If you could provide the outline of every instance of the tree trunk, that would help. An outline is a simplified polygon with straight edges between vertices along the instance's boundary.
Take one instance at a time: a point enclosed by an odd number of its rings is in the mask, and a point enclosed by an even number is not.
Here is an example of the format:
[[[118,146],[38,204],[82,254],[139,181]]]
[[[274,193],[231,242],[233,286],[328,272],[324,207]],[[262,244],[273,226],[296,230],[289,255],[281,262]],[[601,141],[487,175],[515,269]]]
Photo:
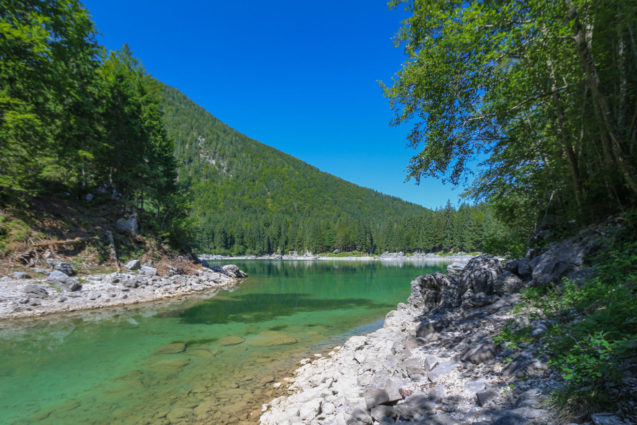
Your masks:
[[[561,102],[560,94],[557,88],[557,80],[554,69],[551,58],[546,62],[550,73],[553,96],[557,118],[556,126],[558,134],[558,138],[562,151],[563,156],[565,157],[569,166],[575,199],[578,210],[578,216],[581,211],[582,199],[582,187],[577,155],[573,146],[569,141],[568,132],[566,128],[566,117]]]
[[[617,123],[612,111],[607,97],[606,92],[602,86],[592,53],[592,41],[593,27],[591,23],[584,29],[576,8],[572,5],[569,11],[569,18],[574,21],[573,27],[574,37],[577,47],[578,54],[586,75],[587,84],[591,91],[595,104],[599,110],[601,119],[607,138],[602,138],[605,142],[610,144],[610,149],[618,166],[622,176],[627,184],[636,195],[637,193],[637,181],[636,177],[637,173],[631,159],[618,131]]]

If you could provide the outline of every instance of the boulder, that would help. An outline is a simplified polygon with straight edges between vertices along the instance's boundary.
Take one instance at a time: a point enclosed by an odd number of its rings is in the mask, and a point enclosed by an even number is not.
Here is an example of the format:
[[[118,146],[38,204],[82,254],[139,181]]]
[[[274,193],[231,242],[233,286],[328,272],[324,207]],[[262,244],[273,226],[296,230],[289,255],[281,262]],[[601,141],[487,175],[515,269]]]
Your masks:
[[[122,281],[122,283],[124,287],[134,289],[132,288],[136,288],[140,286],[140,281],[136,276],[132,276]]]
[[[496,258],[490,255],[482,255],[469,260],[460,277],[460,281],[463,284],[462,293],[470,289],[475,294],[481,292],[488,294],[494,293],[494,283],[498,276],[503,272],[503,268],[501,262]]]
[[[155,276],[157,272],[156,268],[150,266],[144,265],[140,267],[140,274],[147,276]]]
[[[398,405],[394,407],[394,411],[402,420],[419,421],[415,423],[425,423],[423,420],[427,417],[429,413],[434,412],[439,405],[435,397],[429,394],[422,392],[416,392],[405,398],[404,403]]]
[[[19,279],[29,279],[32,277],[28,274],[23,272],[13,272],[12,274],[14,278]]]
[[[418,309],[424,309],[428,310],[438,306],[459,307],[461,299],[460,300],[459,286],[454,277],[440,273],[435,273],[432,275],[424,275],[418,277],[411,282],[411,293],[408,299],[408,304]]]
[[[76,291],[81,290],[82,286],[79,282],[61,271],[55,270],[47,277],[47,281],[51,284],[59,286],[59,287],[68,291]]]
[[[524,283],[520,277],[512,272],[507,270],[498,276],[494,282],[493,285],[494,292],[499,295],[503,295],[518,292],[524,287]]]
[[[188,259],[196,264],[200,264],[201,262],[201,261],[198,256],[194,253],[189,253],[187,256]]]
[[[426,369],[423,361],[417,358],[409,358],[403,362],[403,366],[405,370],[412,380],[417,378],[419,376],[425,376],[427,371],[430,369]]]
[[[242,278],[247,277],[247,274],[239,269],[236,265],[230,264],[228,265],[224,265],[222,268],[226,274],[232,277],[237,278]]]
[[[447,273],[452,274],[456,274],[461,273],[464,268],[466,265],[466,263],[460,262],[453,262],[447,266]]]
[[[481,391],[476,393],[476,400],[478,405],[482,407],[485,406],[488,401],[494,398],[497,394],[494,390],[490,389],[486,389],[488,390]]]
[[[532,278],[536,284],[545,285],[560,283],[562,278],[575,273],[582,267],[584,260],[598,250],[601,243],[598,233],[593,227],[584,231],[577,236],[557,243],[550,244],[542,254],[532,260],[529,264],[533,267]]]
[[[371,388],[367,388],[365,392],[365,401],[368,409],[381,404],[391,404],[402,399],[403,398],[400,392],[401,383],[398,379],[392,378],[379,379],[375,377],[377,382],[375,386]]]
[[[135,259],[130,261],[125,264],[125,268],[126,268],[129,270],[138,270],[141,268],[141,264],[139,260]]]
[[[117,219],[116,223],[116,227],[120,232],[129,234],[133,235],[137,234],[139,229],[138,224],[138,219],[137,212],[133,211],[134,212],[129,212],[123,217]]]
[[[394,423],[392,416],[394,415],[392,406],[380,405],[374,407],[370,410],[370,414],[375,421],[381,422],[385,419],[392,422],[389,423]]]
[[[597,413],[591,415],[591,419],[595,425],[627,425],[627,422],[622,421],[619,417],[610,413]]]
[[[521,258],[508,261],[505,265],[505,269],[509,272],[516,275],[525,280],[529,280],[532,276],[532,271],[529,260],[525,258]]]
[[[486,362],[495,358],[495,352],[496,348],[494,344],[488,343],[483,343],[471,348],[464,353],[460,359],[464,362],[470,362],[474,364],[478,364]]]
[[[54,270],[59,271],[67,275],[67,276],[71,276],[75,275],[75,272],[69,262],[63,262],[59,260],[53,259],[47,259],[47,263],[52,266]]]
[[[222,266],[218,265],[213,265],[215,266],[210,267],[210,269],[218,273],[225,275],[227,275],[226,271],[224,270]]]
[[[34,298],[47,298],[49,294],[48,293],[48,292],[43,286],[35,284],[28,284],[24,286],[23,291],[27,296]]]

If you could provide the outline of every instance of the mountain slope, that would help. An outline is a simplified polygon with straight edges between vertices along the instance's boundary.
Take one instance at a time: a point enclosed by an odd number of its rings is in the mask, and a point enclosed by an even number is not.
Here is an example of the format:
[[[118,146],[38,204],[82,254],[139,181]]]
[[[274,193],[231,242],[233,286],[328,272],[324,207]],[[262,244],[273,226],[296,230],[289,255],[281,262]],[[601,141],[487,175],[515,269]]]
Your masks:
[[[175,153],[178,163],[180,181],[192,189],[193,197],[193,213],[199,229],[197,241],[200,249],[217,252],[256,253],[307,249],[317,252],[335,249],[366,251],[428,249],[435,247],[418,236],[418,229],[433,221],[432,212],[420,206],[358,186],[319,170],[289,155],[251,139],[224,124],[176,89],[164,86],[162,110],[168,134],[175,142]]]
[[[181,178],[198,178],[204,186],[214,183],[218,188],[207,187],[203,191],[213,196],[209,205],[221,209],[227,208],[258,213],[314,215],[331,215],[343,212],[370,215],[391,215],[397,209],[414,213],[423,211],[422,207],[353,184],[317,169],[289,155],[251,139],[227,126],[175,89],[166,87],[164,93],[164,111],[169,132],[176,142],[176,155],[181,167]],[[242,190],[237,191],[237,185],[248,185]]]

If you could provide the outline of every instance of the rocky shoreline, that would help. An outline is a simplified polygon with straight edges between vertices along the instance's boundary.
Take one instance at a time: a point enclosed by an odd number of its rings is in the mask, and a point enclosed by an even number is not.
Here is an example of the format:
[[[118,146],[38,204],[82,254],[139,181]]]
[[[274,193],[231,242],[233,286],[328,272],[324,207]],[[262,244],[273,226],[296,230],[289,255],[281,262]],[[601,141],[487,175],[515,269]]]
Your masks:
[[[388,314],[383,328],[364,336],[355,336],[323,357],[303,360],[287,388],[287,394],[264,405],[260,421],[262,425],[316,424],[320,425],[391,424],[478,424],[512,425],[569,423],[549,403],[550,392],[563,385],[562,377],[548,366],[539,346],[527,342],[515,346],[498,343],[496,337],[506,325],[516,332],[527,327],[534,336],[546,333],[548,323],[543,319],[529,320],[528,313],[514,314],[513,309],[520,301],[519,290],[528,285],[556,283],[564,276],[575,279],[588,274],[582,259],[599,247],[594,234],[584,234],[570,240],[549,246],[543,253],[531,253],[527,258],[504,263],[491,256],[476,257],[454,274],[436,274],[417,277],[411,284],[411,294],[407,302]],[[627,423],[610,413],[593,414],[588,423],[583,418],[570,418],[570,422],[619,425]]]
[[[43,270],[48,275],[46,279],[31,279],[25,274],[15,275],[16,279],[4,278],[0,281],[0,320],[8,320],[32,318],[48,315],[131,305],[179,297],[211,290],[230,288],[240,283],[247,275],[234,265],[210,268],[201,267],[188,274],[182,274],[174,268],[163,276],[159,276],[155,268],[147,265],[142,266],[134,262],[129,266],[133,269],[123,273],[97,274],[79,278],[72,278],[73,272],[68,263],[57,263],[53,271]]]

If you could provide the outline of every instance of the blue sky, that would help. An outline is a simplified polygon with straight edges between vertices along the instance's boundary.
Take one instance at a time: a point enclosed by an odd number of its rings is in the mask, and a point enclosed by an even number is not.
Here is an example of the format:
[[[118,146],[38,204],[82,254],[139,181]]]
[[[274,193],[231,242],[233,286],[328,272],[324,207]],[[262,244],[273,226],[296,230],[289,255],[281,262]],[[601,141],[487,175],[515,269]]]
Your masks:
[[[100,33],[99,41],[109,49],[118,49],[127,42],[149,72],[163,82],[177,88],[225,123],[254,139],[288,153],[325,171],[352,182],[431,208],[442,207],[449,199],[456,205],[461,190],[434,179],[424,179],[418,187],[413,181],[405,182],[406,168],[410,157],[417,152],[407,146],[406,138],[409,128],[388,126],[393,115],[377,81],[389,82],[404,60],[402,49],[395,47],[392,39],[405,15],[403,10],[388,10],[385,0],[307,0],[303,1],[263,0],[190,1],[138,0],[83,0]]]

